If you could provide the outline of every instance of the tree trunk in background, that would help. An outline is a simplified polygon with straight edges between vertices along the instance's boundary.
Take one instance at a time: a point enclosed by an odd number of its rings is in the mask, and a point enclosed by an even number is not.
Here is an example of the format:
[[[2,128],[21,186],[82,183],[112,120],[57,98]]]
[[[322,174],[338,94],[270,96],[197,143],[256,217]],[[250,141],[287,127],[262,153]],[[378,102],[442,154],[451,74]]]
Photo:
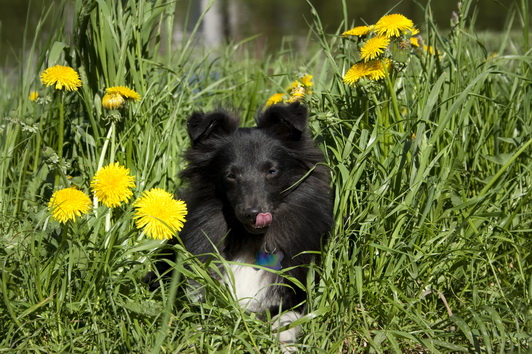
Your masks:
[[[231,30],[229,14],[229,0],[217,0],[213,1],[209,0],[201,0],[200,7],[201,5],[201,12],[208,10],[204,18],[203,25],[203,35],[205,42],[208,47],[216,47],[225,42],[229,39]],[[212,7],[208,7],[212,1]],[[230,7],[234,9],[234,6]]]

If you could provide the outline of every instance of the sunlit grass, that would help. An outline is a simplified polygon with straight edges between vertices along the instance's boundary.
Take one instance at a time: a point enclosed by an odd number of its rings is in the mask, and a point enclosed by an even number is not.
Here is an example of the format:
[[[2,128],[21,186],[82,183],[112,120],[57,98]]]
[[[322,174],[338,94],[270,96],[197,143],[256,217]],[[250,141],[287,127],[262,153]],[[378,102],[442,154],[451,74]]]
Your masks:
[[[265,318],[242,311],[226,289],[211,277],[221,260],[203,266],[177,244],[179,257],[171,284],[151,293],[141,279],[149,268],[160,241],[148,239],[135,225],[133,202],[152,187],[174,192],[181,185],[177,173],[184,167],[181,154],[188,146],[185,119],[195,110],[211,110],[221,105],[239,111],[247,127],[273,94],[283,91],[304,74],[313,75],[311,93],[303,97],[311,112],[311,128],[331,167],[335,200],[335,226],[320,265],[310,269],[321,276],[316,284],[309,275],[307,315],[297,322],[302,325],[301,352],[527,352],[531,350],[532,316],[532,163],[532,69],[527,27],[527,1],[519,1],[508,11],[508,31],[487,35],[474,32],[473,1],[462,1],[462,11],[448,34],[437,30],[427,8],[425,25],[418,25],[424,44],[435,49],[412,53],[383,80],[358,82],[355,88],[343,83],[344,75],[357,60],[357,44],[341,35],[354,20],[347,17],[336,33],[325,33],[316,12],[309,29],[311,42],[304,51],[291,49],[288,42],[279,52],[258,54],[252,42],[233,43],[214,51],[197,43],[197,26],[179,43],[172,43],[173,5],[162,1],[92,2],[75,1],[74,36],[56,30],[42,47],[37,39],[23,48],[31,53],[16,77],[0,75],[0,265],[0,349],[47,352],[275,352],[280,349]],[[131,200],[111,209],[95,202],[89,213],[59,224],[46,208],[54,191],[72,186],[92,196],[90,183],[100,167],[116,162],[136,176]],[[68,65],[80,73],[82,85],[76,92],[58,92],[39,83],[40,72],[53,65]],[[101,106],[107,87],[124,86],[138,93],[141,99],[107,109]],[[182,289],[190,287],[185,279],[192,279],[205,290],[204,302],[192,301]],[[62,25],[65,18],[51,10],[37,25],[37,37],[45,20]],[[32,102],[28,95],[36,89],[40,97]],[[62,138],[64,149],[56,151]]]

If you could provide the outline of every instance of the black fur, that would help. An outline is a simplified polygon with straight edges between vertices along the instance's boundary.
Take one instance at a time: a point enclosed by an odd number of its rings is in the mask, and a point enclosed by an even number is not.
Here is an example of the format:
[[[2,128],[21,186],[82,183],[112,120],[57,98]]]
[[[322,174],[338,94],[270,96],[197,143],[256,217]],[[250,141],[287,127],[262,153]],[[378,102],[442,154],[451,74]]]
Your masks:
[[[315,145],[307,129],[308,113],[304,106],[297,103],[289,105],[276,105],[269,108],[257,118],[257,128],[239,128],[239,118],[222,111],[207,113],[195,113],[188,119],[188,129],[191,140],[191,148],[184,154],[189,166],[181,174],[182,179],[189,184],[181,196],[186,201],[189,213],[184,228],[179,235],[186,249],[197,256],[215,252],[213,244],[225,259],[233,260],[238,256],[244,255],[253,262],[258,252],[283,251],[284,258],[281,264],[283,268],[309,264],[316,256],[300,253],[307,251],[319,251],[331,227],[332,221],[332,199],[330,193],[330,176],[328,168],[321,164],[324,156]],[[295,306],[305,298],[304,292],[296,287],[276,287],[285,308]],[[264,228],[257,228],[255,223],[258,213],[271,213],[272,222]],[[305,284],[307,268],[302,266],[288,272]],[[279,277],[274,282],[285,282],[285,278]]]

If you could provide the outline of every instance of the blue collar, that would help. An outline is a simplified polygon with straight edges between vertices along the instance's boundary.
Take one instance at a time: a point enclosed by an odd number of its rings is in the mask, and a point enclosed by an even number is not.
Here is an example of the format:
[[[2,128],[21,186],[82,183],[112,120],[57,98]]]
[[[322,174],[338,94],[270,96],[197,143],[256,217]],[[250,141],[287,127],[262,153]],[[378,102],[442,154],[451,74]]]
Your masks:
[[[274,253],[269,253],[261,251],[259,251],[257,255],[256,261],[255,264],[261,266],[263,266],[269,268],[273,270],[280,270],[282,267],[281,262],[284,256],[282,252],[278,251]]]

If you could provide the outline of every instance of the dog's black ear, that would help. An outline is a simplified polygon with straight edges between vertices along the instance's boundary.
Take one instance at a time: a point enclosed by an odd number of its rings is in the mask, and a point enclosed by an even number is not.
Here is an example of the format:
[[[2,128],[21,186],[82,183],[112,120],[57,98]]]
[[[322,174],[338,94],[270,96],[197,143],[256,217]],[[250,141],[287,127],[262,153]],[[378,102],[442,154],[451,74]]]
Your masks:
[[[239,118],[220,111],[220,112],[205,113],[201,112],[194,112],[188,120],[187,122],[188,132],[192,142],[192,145],[199,143],[210,137],[217,135],[228,135],[233,133],[239,127]]]
[[[308,111],[306,107],[297,102],[289,105],[274,105],[269,107],[257,120],[257,127],[268,131],[284,140],[299,140],[307,128],[308,116]]]

